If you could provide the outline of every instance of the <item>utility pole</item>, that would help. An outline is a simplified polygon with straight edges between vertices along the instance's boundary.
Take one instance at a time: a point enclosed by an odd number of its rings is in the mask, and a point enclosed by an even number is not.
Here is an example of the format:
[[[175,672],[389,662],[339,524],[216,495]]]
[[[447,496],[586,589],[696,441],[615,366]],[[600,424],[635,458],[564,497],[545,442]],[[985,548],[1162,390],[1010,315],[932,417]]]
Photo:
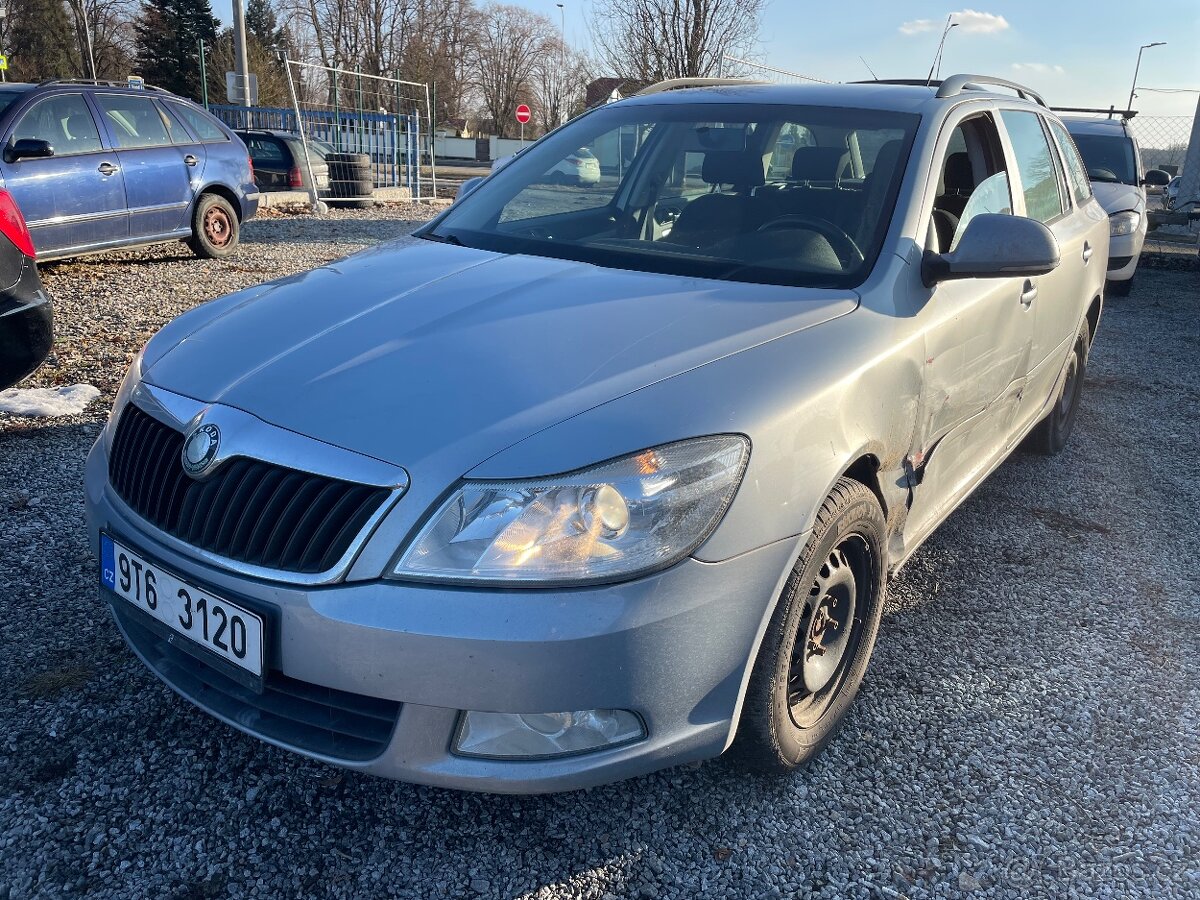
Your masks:
[[[244,16],[244,5],[243,0],[232,0],[233,20],[233,32],[235,47],[235,79],[239,87],[239,93],[242,106],[247,107],[251,106],[247,51]]]
[[[199,56],[201,84],[203,107],[207,110],[209,106],[206,67],[206,46],[204,40],[200,39],[198,43],[199,47]]]
[[[1126,107],[1127,110],[1132,110],[1138,75],[1140,68],[1140,61],[1144,50],[1150,48],[1158,46],[1163,46],[1167,42],[1155,42],[1145,45],[1143,45],[1139,48],[1133,81],[1128,101]]]

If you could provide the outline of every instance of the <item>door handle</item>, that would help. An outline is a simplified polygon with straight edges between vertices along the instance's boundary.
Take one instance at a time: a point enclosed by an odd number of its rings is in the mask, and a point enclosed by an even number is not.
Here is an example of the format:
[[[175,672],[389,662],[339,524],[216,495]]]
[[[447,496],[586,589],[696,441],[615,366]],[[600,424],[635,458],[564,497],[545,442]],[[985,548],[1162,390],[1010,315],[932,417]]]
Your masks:
[[[1094,251],[1089,242],[1085,241],[1083,246],[1082,255],[1083,260],[1086,265],[1092,256]]]
[[[98,168],[99,173],[105,176],[110,176],[119,171],[119,167],[107,161],[100,164]]]
[[[183,159],[186,165],[193,167],[197,165],[198,161],[197,157],[191,154],[187,154]]]
[[[1021,304],[1024,308],[1028,308],[1036,298],[1038,293],[1037,287],[1032,281],[1027,279],[1024,283],[1023,290],[1020,296],[1020,300]]]

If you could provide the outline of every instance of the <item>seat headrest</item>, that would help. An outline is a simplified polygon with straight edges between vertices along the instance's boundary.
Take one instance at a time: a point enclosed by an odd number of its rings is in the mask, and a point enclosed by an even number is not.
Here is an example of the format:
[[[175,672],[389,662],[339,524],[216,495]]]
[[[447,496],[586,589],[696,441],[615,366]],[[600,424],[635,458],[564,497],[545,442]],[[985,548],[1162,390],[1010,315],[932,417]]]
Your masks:
[[[709,151],[704,158],[701,175],[703,182],[712,185],[729,184],[739,188],[757,187],[765,183],[763,163],[760,156],[750,151]]]
[[[946,160],[943,178],[945,193],[955,193],[968,194],[974,189],[974,177],[968,154],[960,151],[950,154]]]
[[[791,179],[795,181],[810,181],[835,182],[849,159],[848,150],[836,147],[801,147],[796,149],[792,159]]]
[[[901,141],[897,139],[885,142],[880,148],[875,158],[871,172],[867,175],[867,179],[873,181],[879,181],[879,175],[883,175],[885,179],[890,179],[893,171],[898,162],[902,145]]]
[[[67,117],[65,124],[68,137],[74,140],[78,140],[89,136],[96,131],[95,126],[90,116],[82,114],[74,114]]]

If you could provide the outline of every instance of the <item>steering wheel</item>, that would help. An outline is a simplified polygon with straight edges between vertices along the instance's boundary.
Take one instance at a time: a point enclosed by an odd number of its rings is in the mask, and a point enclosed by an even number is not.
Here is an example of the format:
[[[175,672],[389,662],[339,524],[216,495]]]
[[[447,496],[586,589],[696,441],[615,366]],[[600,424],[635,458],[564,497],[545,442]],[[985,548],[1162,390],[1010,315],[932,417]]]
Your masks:
[[[1110,169],[1102,167],[1096,166],[1094,167],[1088,167],[1086,171],[1090,180],[1118,182],[1119,179],[1116,173]]]
[[[814,231],[827,239],[835,253],[844,266],[849,263],[852,268],[862,264],[865,258],[861,250],[851,236],[838,226],[827,220],[801,215],[789,214],[767,221],[756,230],[761,233],[774,230],[796,228]]]

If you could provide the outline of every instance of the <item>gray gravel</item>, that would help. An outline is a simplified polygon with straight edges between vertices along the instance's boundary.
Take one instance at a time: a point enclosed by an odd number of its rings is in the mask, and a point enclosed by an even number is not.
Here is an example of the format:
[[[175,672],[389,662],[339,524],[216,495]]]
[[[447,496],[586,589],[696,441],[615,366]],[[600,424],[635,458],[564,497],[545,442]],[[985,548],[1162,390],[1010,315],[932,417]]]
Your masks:
[[[45,280],[58,301],[60,349],[32,384],[95,383],[105,394],[85,415],[64,421],[0,421],[0,741],[0,899],[66,896],[181,898],[252,897],[983,897],[1200,897],[1200,493],[1193,460],[1200,458],[1200,271],[1157,268],[1141,272],[1132,297],[1110,302],[1089,370],[1084,405],[1070,449],[1055,460],[1018,455],[1004,465],[916,556],[892,587],[876,658],[844,733],[810,770],[788,780],[750,777],[719,761],[569,795],[529,798],[468,795],[356,776],[276,750],[216,723],[162,687],[123,646],[94,587],[96,572],[81,522],[81,467],[129,356],[157,326],[206,297],[313,265],[411,228],[410,208],[252,222],[243,252],[232,262],[197,262],[173,246],[46,266]]]

